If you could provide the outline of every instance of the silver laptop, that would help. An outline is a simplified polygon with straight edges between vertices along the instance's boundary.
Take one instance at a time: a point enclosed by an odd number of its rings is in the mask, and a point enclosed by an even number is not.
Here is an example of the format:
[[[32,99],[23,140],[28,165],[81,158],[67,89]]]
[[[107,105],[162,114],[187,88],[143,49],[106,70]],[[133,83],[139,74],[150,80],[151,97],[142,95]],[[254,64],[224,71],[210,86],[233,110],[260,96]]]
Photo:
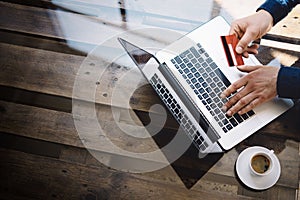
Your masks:
[[[119,40],[121,44],[149,82],[177,121],[183,128],[185,132],[202,154],[217,152],[222,152],[230,149],[270,122],[293,106],[292,100],[276,98],[242,115],[236,114],[229,118],[221,109],[226,100],[219,98],[221,92],[232,83],[244,75],[234,67],[229,67],[220,36],[228,34],[230,26],[222,17],[218,16],[177,40],[173,43],[164,49],[159,51],[154,55],[144,50],[121,38]],[[252,54],[248,59],[243,58],[246,65],[259,65],[259,62]]]

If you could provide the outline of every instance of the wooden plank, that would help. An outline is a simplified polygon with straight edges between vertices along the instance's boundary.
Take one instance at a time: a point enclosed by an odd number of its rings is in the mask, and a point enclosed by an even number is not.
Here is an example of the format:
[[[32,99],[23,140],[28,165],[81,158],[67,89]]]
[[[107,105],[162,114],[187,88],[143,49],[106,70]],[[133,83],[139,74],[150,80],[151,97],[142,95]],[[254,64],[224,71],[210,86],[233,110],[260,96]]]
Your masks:
[[[290,43],[299,44],[300,44],[300,37],[299,33],[300,25],[300,5],[297,5],[286,17],[279,22],[271,29],[270,34],[273,34],[279,36],[279,39],[281,36],[286,37],[291,40]]]
[[[250,189],[240,188],[239,190],[239,194],[251,197],[258,199],[270,199],[268,200],[281,199],[292,200],[297,199],[296,194],[296,190],[294,189],[283,187],[273,187],[269,189],[264,191],[255,191]]]
[[[152,90],[139,71],[135,70],[131,70],[131,66],[121,66],[107,63],[100,58],[89,59],[87,63],[84,56],[78,56],[31,48],[0,43],[0,63],[2,71],[0,75],[0,84],[3,85],[48,94],[70,98],[74,97],[76,98],[88,100],[103,104],[129,108],[145,111],[148,111],[152,104],[161,103],[153,90]],[[82,84],[77,92],[78,95],[73,95],[74,84],[76,77]],[[137,89],[134,82],[140,79],[146,85]],[[112,102],[112,94],[119,90],[119,98]],[[125,80],[126,84],[121,85],[119,82],[123,81],[124,74],[132,78]],[[95,100],[85,98],[89,97],[92,98],[91,94],[96,94]],[[79,68],[83,74],[78,74]],[[117,91],[117,86],[120,88]],[[133,96],[127,96],[131,94]]]
[[[10,44],[21,46],[31,47],[32,48],[41,49],[63,53],[82,56],[86,56],[87,53],[71,48],[68,45],[66,40],[47,37],[39,36],[34,34],[22,33],[19,32],[0,29],[0,42]],[[91,51],[94,47],[95,49],[95,45],[90,45],[82,43],[77,43],[78,46],[84,46],[83,49],[88,49]]]
[[[295,106],[272,122],[261,129],[262,130],[257,131],[261,134],[272,134],[280,136],[280,135],[284,136],[285,139],[292,139],[296,141],[300,141],[299,131],[300,129],[300,124],[299,124],[297,119],[299,119],[300,115],[299,111],[300,109],[300,105],[296,104]]]
[[[5,188],[9,191],[14,191],[14,194],[27,197],[48,199],[50,198],[77,199],[81,198],[88,199],[87,197],[113,199],[139,199],[143,198],[152,199],[162,199],[166,198],[177,199],[193,199],[197,198],[218,199],[251,199],[251,198],[229,194],[225,192],[221,192],[217,189],[212,192],[206,191],[205,189],[199,190],[187,190],[183,187],[170,184],[165,184],[141,175],[134,175],[129,173],[119,172],[100,165],[96,168],[76,163],[75,164],[51,158],[42,157],[10,150],[1,149],[0,154],[2,159],[1,166],[2,172],[5,172],[2,177],[1,182],[1,188]]]
[[[152,157],[132,155],[111,148],[110,144],[106,142],[105,138],[107,138],[122,149],[133,152],[150,152],[158,148],[151,138],[138,140],[125,134],[122,130],[118,129],[113,117],[110,113],[110,108],[103,106],[98,108],[101,113],[101,122],[104,132],[100,138],[97,133],[93,135],[94,131],[90,126],[90,132],[80,138],[74,126],[74,120],[72,114],[45,109],[5,102],[0,102],[1,113],[0,118],[0,131],[50,142],[84,148],[83,142],[85,142],[91,150],[95,150],[111,154],[107,159],[111,159],[113,155],[118,155],[124,159],[139,159],[162,163],[163,159]],[[299,171],[299,162],[298,145],[289,140],[279,139],[272,137],[272,143],[270,143],[270,136],[265,136],[262,134],[256,134],[230,151],[226,153],[223,158],[208,172],[230,177],[234,177],[234,164],[240,151],[246,146],[261,145],[273,149],[278,155],[282,163],[282,179],[280,179],[278,184],[294,188],[298,186],[298,179],[294,175],[289,173],[290,170]],[[196,155],[192,157],[185,157],[179,165],[179,167],[185,167],[197,169],[202,169],[203,165]],[[259,140],[261,143],[254,142]]]
[[[0,131],[37,139],[47,141],[74,146],[81,147],[81,148],[88,147],[92,149],[125,156],[125,157],[129,155],[125,152],[118,150],[106,141],[111,141],[114,145],[118,146],[122,149],[132,152],[150,152],[158,148],[151,138],[144,138],[142,143],[130,136],[125,134],[116,124],[115,120],[119,120],[113,118],[110,107],[102,106],[98,108],[101,121],[100,122],[102,130],[93,130],[91,126],[88,133],[81,132],[80,138],[74,124],[74,119],[72,114],[50,110],[4,102],[0,101],[1,109]],[[121,124],[126,128],[130,130],[134,130],[135,126],[125,124]],[[140,159],[147,158],[142,155],[138,158]],[[158,162],[162,161],[158,157]],[[83,144],[84,141],[85,147]]]
[[[0,18],[0,29],[3,29],[7,31],[12,31],[52,38],[66,40],[69,46],[86,53],[91,52],[87,45],[98,45],[103,43],[112,38],[112,36],[119,35],[126,35],[130,33],[136,36],[136,40],[142,41],[146,38],[153,39],[153,33],[148,34],[148,30],[156,27],[152,25],[143,25],[140,20],[136,21],[134,17],[130,22],[123,23],[125,22],[119,19],[119,12],[113,12],[113,16],[110,16],[100,16],[96,17],[72,12],[67,12],[60,10],[54,10],[8,3],[0,2],[0,7],[1,11]],[[154,39],[158,40],[173,41],[183,34],[178,35],[179,31],[172,31],[174,35],[159,34],[163,29],[159,29],[155,28],[156,34]],[[99,7],[97,13],[102,13],[101,11],[103,8],[105,13],[105,7]],[[118,17],[114,22],[113,20],[114,16]],[[142,30],[146,31],[137,31],[137,29]],[[85,10],[89,10],[86,7]],[[85,43],[83,45],[79,43]]]
[[[32,7],[0,2],[1,13],[0,16],[0,28],[8,30],[20,31],[27,33],[34,33],[45,36],[66,39],[93,44],[99,44],[114,35],[123,31],[122,25],[122,21],[117,24],[104,20],[78,14],[70,13],[59,11],[49,10],[41,8]]]

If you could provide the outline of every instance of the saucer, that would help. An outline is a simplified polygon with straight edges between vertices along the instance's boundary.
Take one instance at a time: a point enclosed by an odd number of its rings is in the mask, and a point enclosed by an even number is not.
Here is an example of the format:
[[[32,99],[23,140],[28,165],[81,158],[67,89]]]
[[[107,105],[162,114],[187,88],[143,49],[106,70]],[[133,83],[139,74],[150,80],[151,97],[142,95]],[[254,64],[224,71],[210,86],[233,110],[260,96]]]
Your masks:
[[[253,189],[258,190],[264,190],[269,188],[273,186],[278,180],[280,176],[281,170],[280,163],[276,155],[274,154],[270,155],[274,157],[274,164],[273,169],[270,173],[270,174],[263,176],[259,176],[253,175],[249,168],[248,163],[250,162],[251,156],[254,153],[258,151],[263,151],[267,153],[271,150],[264,147],[256,146],[252,147],[250,147],[241,152],[236,162],[236,171],[239,178],[245,185]]]

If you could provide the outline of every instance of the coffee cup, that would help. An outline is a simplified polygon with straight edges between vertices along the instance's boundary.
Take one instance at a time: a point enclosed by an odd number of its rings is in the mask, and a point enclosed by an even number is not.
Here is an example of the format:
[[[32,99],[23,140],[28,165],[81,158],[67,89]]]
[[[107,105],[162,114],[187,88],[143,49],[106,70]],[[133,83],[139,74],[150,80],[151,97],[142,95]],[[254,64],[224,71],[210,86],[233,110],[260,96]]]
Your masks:
[[[273,170],[274,160],[273,156],[274,152],[273,150],[269,150],[269,152],[262,151],[260,152],[255,152],[251,157],[249,164],[250,169],[253,174],[257,176],[263,176],[267,175]]]

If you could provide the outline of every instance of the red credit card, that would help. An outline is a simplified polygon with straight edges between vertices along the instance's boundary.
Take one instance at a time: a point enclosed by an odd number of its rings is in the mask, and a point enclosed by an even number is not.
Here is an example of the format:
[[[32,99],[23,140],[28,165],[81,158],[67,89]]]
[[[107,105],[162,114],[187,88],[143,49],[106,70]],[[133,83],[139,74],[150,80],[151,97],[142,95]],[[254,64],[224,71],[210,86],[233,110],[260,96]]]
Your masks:
[[[244,65],[244,62],[241,54],[239,54],[235,51],[236,45],[237,47],[238,41],[239,41],[237,37],[233,34],[234,35],[221,36],[221,39],[225,53],[229,66],[235,66]]]

